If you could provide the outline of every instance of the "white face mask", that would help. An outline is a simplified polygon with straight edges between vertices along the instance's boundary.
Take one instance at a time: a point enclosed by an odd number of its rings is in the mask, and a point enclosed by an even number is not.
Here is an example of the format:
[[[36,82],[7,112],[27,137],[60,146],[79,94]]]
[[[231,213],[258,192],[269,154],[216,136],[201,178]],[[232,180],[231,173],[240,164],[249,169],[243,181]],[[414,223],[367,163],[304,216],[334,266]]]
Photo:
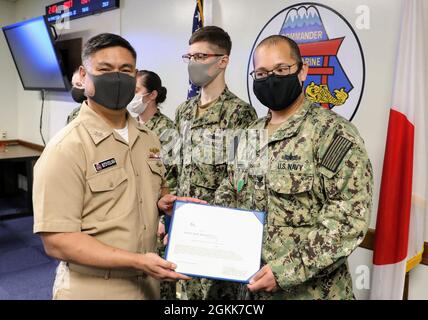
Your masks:
[[[147,107],[147,103],[145,103],[142,101],[144,96],[146,96],[150,94],[151,93],[147,93],[143,95],[139,94],[136,94],[131,102],[128,104],[127,109],[132,113],[138,114],[139,115],[143,113]]]

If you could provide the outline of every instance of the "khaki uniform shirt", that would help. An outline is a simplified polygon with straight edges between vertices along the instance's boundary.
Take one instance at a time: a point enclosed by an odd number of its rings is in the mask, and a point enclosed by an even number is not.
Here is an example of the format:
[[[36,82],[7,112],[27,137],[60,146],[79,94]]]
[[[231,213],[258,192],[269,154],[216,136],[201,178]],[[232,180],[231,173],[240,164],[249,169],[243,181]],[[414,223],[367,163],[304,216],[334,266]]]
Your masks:
[[[158,138],[144,126],[139,124],[128,115],[129,143],[127,143],[84,102],[78,117],[53,138],[36,164],[34,174],[33,202],[34,206],[34,233],[44,232],[63,233],[81,232],[89,235],[109,246],[137,253],[156,252],[156,234],[159,217],[157,203],[161,193],[161,188],[165,185],[164,176],[165,170],[160,157],[160,144]],[[92,274],[92,268],[77,266],[74,270]],[[132,274],[138,272],[131,270],[125,270]]]
[[[335,113],[322,108],[306,100],[300,110],[278,128],[268,139],[267,143],[253,150],[268,150],[255,157],[241,138],[235,164],[229,167],[228,178],[224,180],[216,194],[216,204],[263,211],[267,213],[262,255],[262,262],[270,266],[280,289],[277,293],[258,292],[254,297],[260,299],[353,299],[352,280],[347,267],[346,259],[358,246],[363,240],[369,224],[372,205],[373,185],[373,176],[372,167],[362,140],[356,128],[349,122]],[[257,121],[249,128],[263,130],[270,120],[269,116]]]

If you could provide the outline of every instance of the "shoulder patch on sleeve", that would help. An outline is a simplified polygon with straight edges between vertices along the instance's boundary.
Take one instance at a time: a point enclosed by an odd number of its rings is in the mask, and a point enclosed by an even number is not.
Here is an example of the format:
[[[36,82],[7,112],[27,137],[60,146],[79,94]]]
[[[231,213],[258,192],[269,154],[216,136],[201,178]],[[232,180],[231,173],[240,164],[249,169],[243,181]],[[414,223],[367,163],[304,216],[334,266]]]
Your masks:
[[[330,146],[328,147],[327,151],[322,160],[321,165],[332,172],[336,172],[336,171],[353,144],[352,142],[342,136],[336,136]]]

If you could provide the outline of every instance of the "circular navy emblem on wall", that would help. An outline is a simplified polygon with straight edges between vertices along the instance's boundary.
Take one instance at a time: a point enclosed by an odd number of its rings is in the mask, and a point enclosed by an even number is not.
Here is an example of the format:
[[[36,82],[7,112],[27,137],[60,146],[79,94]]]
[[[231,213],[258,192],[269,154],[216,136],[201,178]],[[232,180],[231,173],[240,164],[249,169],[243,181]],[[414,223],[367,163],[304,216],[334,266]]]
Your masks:
[[[249,59],[247,71],[251,73],[253,66],[253,55],[257,44],[267,37],[276,34],[284,35],[294,40],[298,43],[305,63],[309,64],[309,73],[304,85],[304,91],[308,99],[336,112],[351,121],[356,114],[363,95],[365,80],[365,63],[363,51],[357,35],[349,22],[341,15],[330,7],[315,3],[305,2],[288,7],[279,12],[268,21],[255,40]],[[248,77],[247,87],[250,102],[261,114],[266,113],[266,108],[258,101],[253,92],[253,77]]]

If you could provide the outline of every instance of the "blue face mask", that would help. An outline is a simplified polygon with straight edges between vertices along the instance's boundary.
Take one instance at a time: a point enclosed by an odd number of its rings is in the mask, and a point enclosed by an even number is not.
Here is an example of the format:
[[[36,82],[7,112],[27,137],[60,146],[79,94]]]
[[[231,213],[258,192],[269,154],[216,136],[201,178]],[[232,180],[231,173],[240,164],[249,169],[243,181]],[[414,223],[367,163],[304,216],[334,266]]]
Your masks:
[[[88,74],[94,84],[95,94],[87,98],[89,98],[107,109],[118,110],[126,108],[128,104],[132,101],[135,95],[136,83],[136,78],[121,72],[112,72],[99,75]]]

